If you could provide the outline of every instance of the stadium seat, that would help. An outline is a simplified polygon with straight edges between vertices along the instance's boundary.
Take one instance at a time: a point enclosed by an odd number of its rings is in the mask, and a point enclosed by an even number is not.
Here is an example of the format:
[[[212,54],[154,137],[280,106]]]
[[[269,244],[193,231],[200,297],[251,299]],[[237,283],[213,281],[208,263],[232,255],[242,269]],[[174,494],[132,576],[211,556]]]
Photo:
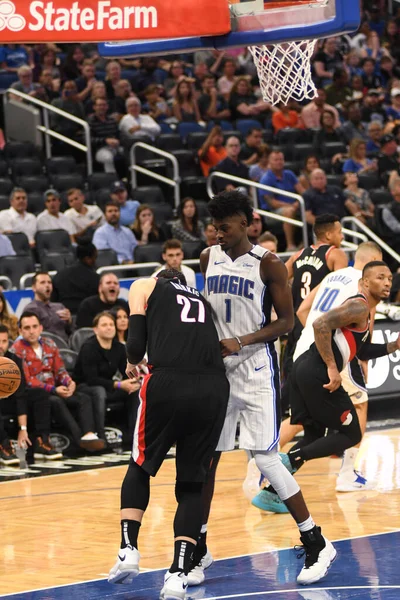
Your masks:
[[[0,177],[8,177],[9,175],[9,166],[7,162],[3,160],[0,160]]]
[[[10,208],[9,195],[2,195],[4,194],[0,195],[0,211],[3,210],[9,209]],[[1,182],[0,184],[1,186]]]
[[[294,128],[284,128],[277,133],[276,138],[278,144],[287,146],[288,145],[293,146],[297,143],[301,143],[302,136],[301,134],[301,130]]]
[[[34,266],[34,262],[30,256],[9,256],[0,258],[0,275],[4,275],[11,279],[12,283],[14,287],[18,288],[20,278],[27,273],[33,272],[35,270]]]
[[[263,128],[262,133],[263,142],[268,144],[271,145],[273,144],[274,140],[274,134],[272,130],[270,129],[264,129]]]
[[[170,239],[173,237],[172,234],[172,225],[173,221],[171,219],[170,221],[166,221],[160,224],[160,228],[164,234],[165,238],[166,239]]]
[[[68,343],[62,338],[59,336],[51,332],[45,331],[43,331],[41,335],[50,339],[55,342],[55,343],[59,349],[59,350],[64,349],[69,349]]]
[[[181,186],[181,197],[183,198],[189,196],[196,200],[204,200],[208,199],[207,190],[207,178],[200,176],[190,176],[182,179]]]
[[[157,262],[161,262],[161,257],[163,244],[159,243],[152,243],[135,247],[134,254],[134,260],[136,263]]]
[[[142,186],[138,187],[132,191],[132,197],[136,200],[143,204],[144,203],[149,204],[164,203],[165,201],[164,195],[161,188],[157,185],[151,185],[147,186]]]
[[[328,142],[324,144],[322,148],[323,156],[327,158],[331,158],[336,154],[340,153],[341,154],[345,154],[347,150],[345,144],[344,144],[340,142]]]
[[[359,187],[363,189],[370,190],[378,188],[382,185],[378,172],[372,172],[370,173],[361,173],[358,178],[359,182]]]
[[[293,160],[297,161],[301,161],[302,165],[306,159],[306,157],[314,153],[313,150],[313,146],[312,144],[304,143],[299,143],[294,146],[294,147],[292,155],[293,156]]]
[[[76,330],[71,336],[69,341],[71,349],[78,352],[85,341],[94,335],[93,329],[88,327],[84,327]]]
[[[234,129],[230,128],[232,129],[223,130],[224,143],[226,143],[227,139],[232,136],[238,137],[241,140],[239,141],[243,141],[243,137],[240,131],[236,129]]]
[[[78,352],[75,351],[66,347],[68,348],[60,348],[59,351],[60,355],[69,374],[72,375],[77,361],[78,356]],[[45,335],[45,332],[43,332],[43,335]]]
[[[50,188],[50,183],[45,175],[37,175],[35,176],[20,176],[15,182],[16,186],[21,187],[25,190],[28,194],[32,192],[43,192]]]
[[[196,204],[198,209],[198,217],[202,220],[207,220],[211,218],[210,214],[208,210],[208,201],[198,200],[196,200]]]
[[[0,90],[6,90],[11,87],[12,84],[18,81],[18,78],[17,73],[11,73],[4,72],[0,73]]]
[[[203,132],[206,130],[199,123],[193,122],[182,122],[177,125],[177,131],[181,138],[183,142],[186,142],[187,137],[190,133],[199,132]]]
[[[5,291],[10,290],[12,290],[13,286],[13,284],[10,278],[4,275],[0,275],[0,285]]]
[[[5,144],[4,150],[4,155],[7,161],[10,162],[17,158],[25,158],[40,157],[40,151],[32,142],[28,141],[10,141]]]
[[[150,208],[153,210],[156,223],[160,224],[164,221],[171,219],[173,215],[173,211],[171,205],[167,203],[160,203],[152,204],[154,203],[149,203]]]
[[[195,162],[193,153],[189,150],[176,150],[171,152],[175,156],[178,161],[179,165],[179,172],[181,177],[201,175],[199,167]],[[168,163],[167,171],[171,178],[172,172],[171,165]]]
[[[342,176],[340,175],[330,174],[326,176],[327,178],[327,184],[333,186],[342,187]]]
[[[9,195],[12,190],[14,186],[14,185],[11,179],[7,177],[0,177],[0,189],[2,193],[2,195]],[[9,202],[8,205],[6,208],[9,208]]]
[[[42,270],[47,271],[60,271],[70,266],[76,262],[76,258],[72,250],[71,251],[49,252],[44,252],[39,255]]]
[[[163,134],[166,133],[173,133],[173,130],[170,126],[170,125],[164,122],[160,122],[159,124],[161,129],[161,133]]]
[[[373,189],[369,191],[369,192],[371,200],[375,205],[381,205],[388,204],[392,202],[393,198],[390,192],[384,189]]]
[[[76,172],[75,173],[51,175],[51,186],[55,188],[59,192],[66,191],[71,188],[76,188],[83,189],[84,185],[84,179],[82,175]]]
[[[284,167],[285,169],[293,171],[296,175],[298,175],[303,163],[299,161],[293,160],[285,160],[285,165]]]
[[[201,251],[205,248],[205,244],[202,242],[182,242],[182,245],[185,259],[195,259],[199,258]]]
[[[17,233],[11,233],[5,234],[10,240],[15,251],[18,256],[31,255],[31,250],[27,236],[22,232]]]
[[[45,203],[44,198],[42,192],[30,192],[28,195],[28,211],[36,215],[40,213],[45,210]]]
[[[135,146],[135,156],[137,164],[143,164],[144,161],[157,159],[157,157],[161,158],[161,157],[148,149],[144,148],[140,146]],[[155,145],[152,139],[148,137],[143,137],[140,141],[147,144],[151,146]],[[132,146],[132,144],[129,145]]]
[[[117,255],[113,250],[109,249],[102,250],[98,250],[97,255],[95,266],[96,270],[97,268],[110,266],[118,264],[118,260]]]
[[[274,145],[273,148],[276,151],[282,152],[284,155],[285,161],[294,159],[293,158],[295,144],[288,144],[284,145]]]
[[[92,191],[90,195],[93,199],[96,204],[104,211],[105,204],[110,200],[111,200],[110,189],[108,188],[104,188],[94,191]]]
[[[46,169],[49,176],[61,174],[69,174],[76,171],[77,167],[76,162],[73,156],[61,156],[57,157],[53,157],[46,160]]]
[[[40,231],[36,233],[36,248],[40,256],[46,253],[51,252],[70,251],[72,247],[69,234],[63,228],[58,230],[50,230]]]
[[[141,164],[142,167],[147,169],[154,173],[161,174],[159,175],[167,176],[167,162],[164,158],[155,159],[143,161]],[[137,186],[143,186],[154,185],[154,178],[144,173],[136,173],[137,181]]]
[[[187,137],[187,141],[186,139],[188,149],[192,151],[198,151],[201,147],[207,138],[208,137],[208,133],[204,132],[191,132]]]
[[[112,184],[120,179],[118,177],[116,174],[110,173],[101,172],[97,172],[90,175],[87,179],[90,192],[91,191],[96,191],[102,189],[106,189],[110,190]]]
[[[168,134],[161,134],[156,141],[156,145],[158,148],[168,152],[175,150],[183,149],[183,143],[181,138],[179,134],[170,133]]]
[[[243,138],[246,137],[250,129],[255,128],[261,129],[261,125],[259,121],[255,119],[237,119],[236,122],[236,129],[239,130]]]
[[[13,180],[18,181],[20,177],[31,176],[40,176],[44,174],[43,166],[41,162],[38,158],[24,158],[18,157],[10,162]]]

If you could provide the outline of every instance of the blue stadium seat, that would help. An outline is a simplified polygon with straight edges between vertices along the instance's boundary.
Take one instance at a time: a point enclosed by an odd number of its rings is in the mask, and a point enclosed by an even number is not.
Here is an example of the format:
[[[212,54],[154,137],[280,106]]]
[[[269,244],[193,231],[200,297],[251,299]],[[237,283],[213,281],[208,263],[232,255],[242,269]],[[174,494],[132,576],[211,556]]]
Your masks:
[[[178,124],[177,129],[178,132],[181,138],[185,143],[187,138],[187,137],[190,133],[199,132],[204,132],[204,126],[203,128],[200,124],[193,122],[183,122]]]
[[[251,128],[256,128],[260,129],[262,128],[260,122],[254,119],[238,119],[236,122],[236,129],[240,131],[242,136],[245,137],[247,136],[248,132]]]
[[[16,73],[9,73],[3,72],[5,73],[0,73],[0,90],[5,90],[11,87],[11,86],[14,82],[18,81],[18,77]]]

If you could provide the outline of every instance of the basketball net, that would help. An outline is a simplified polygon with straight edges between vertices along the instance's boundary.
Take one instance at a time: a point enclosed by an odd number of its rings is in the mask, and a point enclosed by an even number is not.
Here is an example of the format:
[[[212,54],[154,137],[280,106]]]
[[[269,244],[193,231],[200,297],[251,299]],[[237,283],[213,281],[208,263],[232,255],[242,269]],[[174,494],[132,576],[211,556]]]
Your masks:
[[[301,40],[271,45],[253,46],[249,47],[257,69],[263,100],[274,105],[280,102],[287,104],[291,98],[300,101],[304,99],[313,99],[318,94],[311,75],[311,61],[314,51],[316,40]]]

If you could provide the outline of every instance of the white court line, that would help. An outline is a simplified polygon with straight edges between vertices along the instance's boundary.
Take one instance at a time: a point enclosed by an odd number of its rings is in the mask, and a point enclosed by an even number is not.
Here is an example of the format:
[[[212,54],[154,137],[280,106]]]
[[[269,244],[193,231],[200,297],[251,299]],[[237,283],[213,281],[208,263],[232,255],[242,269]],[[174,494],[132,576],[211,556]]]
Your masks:
[[[207,597],[207,600],[219,600],[239,598],[248,598],[256,596],[260,596],[276,594],[282,594],[306,591],[322,591],[345,590],[347,591],[352,590],[364,590],[387,589],[400,589],[400,586],[392,585],[378,585],[374,586],[353,586],[331,587],[302,587],[291,589],[273,590],[253,592],[230,595],[211,597]]]
[[[55,589],[71,586],[75,586],[100,581],[104,581],[105,578],[97,578],[95,579],[87,580],[54,586],[43,587],[10,594],[1,594],[0,598],[10,597],[20,595],[41,591],[45,591]],[[307,589],[313,590],[358,589],[376,589],[381,588],[396,589],[400,589],[400,586],[382,586],[356,587],[330,588],[319,588],[313,587],[311,588],[299,587],[292,590],[279,590],[264,592],[257,592],[257,594],[267,594],[289,592],[298,592]],[[264,554],[271,554],[274,552],[293,549],[293,544],[292,546],[281,548],[274,550],[256,552],[228,557],[216,559],[213,562],[219,562],[224,560],[228,560]],[[343,538],[332,540],[334,542],[348,541],[351,540],[386,535],[400,531],[400,529],[395,528],[389,531]],[[151,572],[164,571],[168,569],[169,565],[167,567],[152,569],[141,569],[140,573],[146,573]],[[205,600],[218,600],[226,598],[246,597],[242,594],[235,596],[220,596],[212,598],[208,598]],[[256,593],[250,592],[247,596],[255,595]]]

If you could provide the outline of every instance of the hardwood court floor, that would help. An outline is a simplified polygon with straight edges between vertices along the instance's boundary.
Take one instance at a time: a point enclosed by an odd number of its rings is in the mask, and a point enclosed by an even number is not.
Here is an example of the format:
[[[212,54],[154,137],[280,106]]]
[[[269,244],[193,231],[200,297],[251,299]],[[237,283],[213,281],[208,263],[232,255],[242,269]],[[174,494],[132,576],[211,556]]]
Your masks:
[[[117,467],[25,480],[0,483],[0,595],[104,577],[113,564],[119,544],[119,491],[126,467]],[[360,467],[370,481],[377,485],[377,491],[336,494],[334,488],[340,461],[336,459],[320,459],[305,465],[297,476],[315,521],[322,525],[325,535],[333,540],[395,530],[400,528],[400,429],[368,434],[363,443]],[[246,471],[246,457],[242,451],[224,454],[217,476],[218,480],[209,529],[209,545],[215,559],[292,546],[298,542],[298,532],[290,516],[262,513],[251,506],[241,490]],[[174,490],[174,464],[170,459],[164,465],[152,487],[151,500],[140,535],[141,568],[167,567],[171,559],[172,537],[172,522],[175,509]]]

